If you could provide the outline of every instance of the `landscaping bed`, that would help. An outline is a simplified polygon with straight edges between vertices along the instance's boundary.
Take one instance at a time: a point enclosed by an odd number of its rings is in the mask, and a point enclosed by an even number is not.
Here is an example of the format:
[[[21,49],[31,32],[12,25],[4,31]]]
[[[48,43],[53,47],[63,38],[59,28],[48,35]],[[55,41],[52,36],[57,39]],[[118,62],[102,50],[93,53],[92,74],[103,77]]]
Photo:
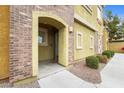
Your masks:
[[[101,79],[100,72],[105,66],[107,64],[101,63],[100,62],[99,69],[93,69],[86,66],[85,61],[83,62],[76,63],[71,66],[70,66],[68,70],[73,74],[86,81],[96,84],[101,83]]]
[[[68,70],[75,75],[82,79],[95,84],[101,83],[101,78],[100,71],[106,66],[110,59],[111,58],[114,56],[114,52],[109,50],[104,51],[102,54],[99,54],[91,56],[86,57],[86,58],[85,60],[78,63],[76,63],[71,66],[70,66]]]

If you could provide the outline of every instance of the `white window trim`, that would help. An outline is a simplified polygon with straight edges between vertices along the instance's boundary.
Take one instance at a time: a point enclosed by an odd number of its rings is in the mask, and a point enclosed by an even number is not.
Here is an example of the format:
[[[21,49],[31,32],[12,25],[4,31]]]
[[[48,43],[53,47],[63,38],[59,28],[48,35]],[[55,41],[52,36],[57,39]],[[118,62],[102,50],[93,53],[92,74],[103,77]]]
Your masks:
[[[39,26],[39,31],[45,32],[45,36],[46,34],[45,39],[47,40],[43,43],[42,44],[38,42],[39,45],[42,46],[48,46],[48,29],[40,27]]]
[[[90,35],[90,49],[94,49],[94,45],[95,41],[94,40],[94,36],[92,35]],[[92,39],[94,41],[91,41],[91,37]]]
[[[76,43],[77,41],[76,45],[76,49],[83,49],[83,33],[78,31],[76,34]],[[79,33],[81,36],[81,46],[79,46],[78,41],[78,37]]]

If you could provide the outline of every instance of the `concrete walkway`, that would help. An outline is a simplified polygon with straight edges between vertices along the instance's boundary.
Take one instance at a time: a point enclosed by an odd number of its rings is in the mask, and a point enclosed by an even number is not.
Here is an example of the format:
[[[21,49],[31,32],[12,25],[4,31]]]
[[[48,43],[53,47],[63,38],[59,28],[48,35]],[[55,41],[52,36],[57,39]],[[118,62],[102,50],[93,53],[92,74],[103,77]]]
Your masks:
[[[104,88],[120,88],[124,87],[124,54],[116,53],[114,56],[106,66],[101,72],[102,83],[99,85],[99,87]]]
[[[63,71],[58,72],[48,76],[48,77],[43,78],[38,81],[41,88],[95,88],[95,85],[87,82],[79,78],[68,71],[67,70],[63,70]]]
[[[39,73],[38,77],[39,79],[42,78],[46,77],[53,74],[66,69],[66,68],[56,63],[46,62],[43,62],[39,63]]]

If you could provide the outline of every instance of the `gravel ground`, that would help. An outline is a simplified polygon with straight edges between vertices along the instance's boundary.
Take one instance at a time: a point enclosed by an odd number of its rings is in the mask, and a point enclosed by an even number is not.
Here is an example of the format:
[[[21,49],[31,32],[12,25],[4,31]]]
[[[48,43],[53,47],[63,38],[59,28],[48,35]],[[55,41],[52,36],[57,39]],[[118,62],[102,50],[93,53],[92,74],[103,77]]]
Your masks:
[[[75,75],[84,80],[92,83],[97,84],[101,83],[101,77],[100,72],[104,67],[106,64],[100,63],[99,69],[98,70],[94,69],[92,69],[86,66],[85,62],[78,62],[80,63],[76,63],[71,66],[70,66],[68,70]]]
[[[6,82],[0,84],[0,88],[40,88],[40,87],[37,81],[34,81],[29,83],[17,85],[16,86],[12,86],[10,83]]]

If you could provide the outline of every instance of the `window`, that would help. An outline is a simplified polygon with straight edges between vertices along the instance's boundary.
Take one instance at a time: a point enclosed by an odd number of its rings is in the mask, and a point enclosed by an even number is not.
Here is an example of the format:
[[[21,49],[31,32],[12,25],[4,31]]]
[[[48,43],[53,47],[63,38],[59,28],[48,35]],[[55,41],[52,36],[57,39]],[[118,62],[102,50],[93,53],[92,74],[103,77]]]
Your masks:
[[[48,30],[44,28],[39,28],[39,32],[38,41],[39,45],[43,46],[47,46],[48,44]]]
[[[91,5],[83,5],[84,8],[91,14],[92,14],[92,9]]]
[[[82,49],[83,47],[83,34],[81,32],[77,32],[77,38],[76,36],[77,40],[77,49]]]
[[[92,9],[91,5],[85,5],[91,12],[92,10]]]
[[[94,47],[94,38],[91,34],[90,39],[90,48],[93,49]]]
[[[101,19],[101,9],[99,5],[97,8],[97,17],[100,21]]]

